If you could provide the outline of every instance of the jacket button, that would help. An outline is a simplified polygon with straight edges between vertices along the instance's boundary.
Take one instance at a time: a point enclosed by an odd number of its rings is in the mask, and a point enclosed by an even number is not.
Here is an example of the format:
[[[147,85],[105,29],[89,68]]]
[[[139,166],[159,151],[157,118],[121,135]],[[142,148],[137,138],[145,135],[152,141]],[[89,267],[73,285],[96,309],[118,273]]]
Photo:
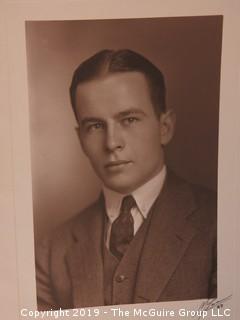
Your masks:
[[[119,283],[123,282],[126,278],[123,274],[116,276],[115,280]]]

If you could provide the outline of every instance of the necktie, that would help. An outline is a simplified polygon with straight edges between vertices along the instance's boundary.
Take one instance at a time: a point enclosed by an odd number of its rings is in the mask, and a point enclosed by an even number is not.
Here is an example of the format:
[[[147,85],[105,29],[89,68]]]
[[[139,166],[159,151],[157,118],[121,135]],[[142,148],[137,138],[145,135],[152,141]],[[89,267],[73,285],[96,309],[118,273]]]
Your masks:
[[[136,203],[134,199],[131,195],[128,195],[123,198],[120,210],[120,213],[117,219],[113,222],[111,230],[110,243],[110,251],[120,260],[124,254],[129,244],[133,238],[134,234],[134,223],[133,218],[131,214],[131,209],[136,206]]]

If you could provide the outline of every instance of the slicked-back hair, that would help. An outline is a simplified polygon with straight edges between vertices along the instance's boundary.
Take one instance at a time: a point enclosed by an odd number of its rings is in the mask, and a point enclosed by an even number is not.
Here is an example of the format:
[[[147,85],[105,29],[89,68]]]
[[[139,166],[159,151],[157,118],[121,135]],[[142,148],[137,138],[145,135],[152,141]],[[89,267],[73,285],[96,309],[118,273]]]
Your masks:
[[[70,95],[71,103],[75,116],[78,122],[76,106],[76,91],[79,84],[92,80],[97,79],[109,74],[127,72],[139,72],[144,75],[148,84],[150,96],[156,116],[159,116],[161,113],[166,111],[166,91],[164,77],[161,71],[152,63],[142,55],[129,49],[111,50],[106,49],[98,52],[80,64],[75,71],[74,71],[70,88]]]

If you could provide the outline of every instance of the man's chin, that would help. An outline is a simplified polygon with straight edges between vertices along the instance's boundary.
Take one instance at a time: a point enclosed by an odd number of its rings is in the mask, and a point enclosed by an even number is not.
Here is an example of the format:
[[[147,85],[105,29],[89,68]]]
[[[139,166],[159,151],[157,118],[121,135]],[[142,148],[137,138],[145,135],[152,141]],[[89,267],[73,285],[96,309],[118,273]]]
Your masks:
[[[104,184],[107,188],[118,193],[124,194],[128,194],[135,190],[135,188],[133,184],[130,184],[126,182],[122,182],[118,180],[119,181],[105,181]]]

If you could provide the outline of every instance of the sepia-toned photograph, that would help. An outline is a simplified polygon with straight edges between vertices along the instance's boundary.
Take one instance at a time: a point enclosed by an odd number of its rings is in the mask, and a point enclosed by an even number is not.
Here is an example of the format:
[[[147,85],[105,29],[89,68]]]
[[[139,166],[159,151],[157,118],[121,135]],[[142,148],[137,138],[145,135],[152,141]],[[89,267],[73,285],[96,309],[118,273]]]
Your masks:
[[[0,84],[1,96],[0,119],[0,202],[1,222],[0,227],[2,259],[0,277],[1,319],[70,319],[74,318],[107,320],[128,318],[132,319],[238,319],[240,311],[239,242],[240,177],[239,76],[240,43],[238,34],[240,5],[238,0],[190,1],[129,0],[117,1],[107,0],[75,1],[57,0],[15,1],[8,0],[0,2]]]
[[[36,280],[38,310],[51,310],[170,301],[176,301],[217,298],[218,294],[217,273],[217,225],[218,147],[220,83],[223,16],[211,16],[63,21],[26,21],[26,40],[30,123]]]

